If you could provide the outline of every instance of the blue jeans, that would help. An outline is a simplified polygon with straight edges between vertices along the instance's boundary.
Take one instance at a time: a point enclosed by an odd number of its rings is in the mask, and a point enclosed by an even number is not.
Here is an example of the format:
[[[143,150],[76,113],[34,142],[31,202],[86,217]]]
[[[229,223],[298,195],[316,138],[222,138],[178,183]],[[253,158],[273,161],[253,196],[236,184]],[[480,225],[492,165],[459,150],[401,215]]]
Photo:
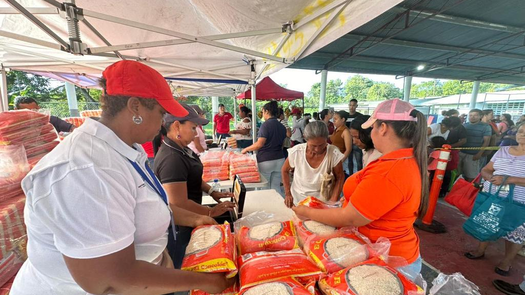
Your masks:
[[[413,262],[413,263],[403,267],[398,268],[398,270],[404,274],[407,278],[413,281],[415,280],[415,276],[416,276],[421,273],[422,265],[422,260],[420,255],[417,260]]]
[[[217,131],[216,136],[218,139],[221,134],[223,138],[230,137],[232,136],[228,133],[218,133]]]
[[[284,197],[280,187],[281,181],[281,169],[284,164],[284,158],[263,162],[259,162],[258,165],[260,173],[267,179],[270,188],[276,190],[280,195]]]

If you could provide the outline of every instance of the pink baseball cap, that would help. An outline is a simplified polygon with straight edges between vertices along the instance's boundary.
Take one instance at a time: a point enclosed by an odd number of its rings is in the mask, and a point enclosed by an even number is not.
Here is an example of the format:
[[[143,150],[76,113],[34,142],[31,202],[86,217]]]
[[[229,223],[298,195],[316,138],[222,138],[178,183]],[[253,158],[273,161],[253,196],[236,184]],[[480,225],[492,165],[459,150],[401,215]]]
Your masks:
[[[392,100],[387,100],[379,104],[374,111],[371,117],[361,126],[363,129],[367,129],[371,127],[377,120],[392,121],[417,121],[417,118],[410,115],[415,108],[409,103],[398,99],[390,99]]]

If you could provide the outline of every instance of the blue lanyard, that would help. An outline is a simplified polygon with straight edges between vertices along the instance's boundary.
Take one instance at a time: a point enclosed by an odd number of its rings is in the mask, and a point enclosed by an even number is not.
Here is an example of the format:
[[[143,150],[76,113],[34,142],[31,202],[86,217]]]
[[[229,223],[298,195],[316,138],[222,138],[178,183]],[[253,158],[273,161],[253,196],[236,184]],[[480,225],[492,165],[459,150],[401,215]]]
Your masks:
[[[152,180],[153,178],[154,183],[151,182],[150,177],[149,179],[141,168],[137,163],[130,160],[129,161],[131,164],[140,175],[147,184],[160,196],[166,205],[168,205],[167,195],[165,191],[157,178],[147,164],[146,163],[145,167],[148,173],[151,177]]]
[[[170,213],[170,221],[174,240],[176,240],[177,232],[177,228],[174,221],[173,217],[173,213],[169,205],[166,192],[157,178],[146,163],[145,167],[148,173],[151,177],[153,179],[154,183],[149,179],[141,168],[137,163],[128,159],[131,164],[140,175],[143,179],[161,198],[167,206]]]

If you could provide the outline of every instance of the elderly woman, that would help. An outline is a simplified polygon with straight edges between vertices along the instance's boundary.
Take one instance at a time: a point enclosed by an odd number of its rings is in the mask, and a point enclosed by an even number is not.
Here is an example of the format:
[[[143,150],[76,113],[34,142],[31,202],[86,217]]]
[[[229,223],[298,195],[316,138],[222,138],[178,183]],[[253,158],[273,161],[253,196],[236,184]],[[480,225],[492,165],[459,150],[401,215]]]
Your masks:
[[[493,184],[492,193],[495,193],[502,183],[505,176],[509,176],[506,183],[515,185],[513,201],[525,204],[525,124],[520,126],[516,135],[516,140],[519,146],[509,146],[500,148],[496,153],[488,164],[482,169],[481,174],[482,178],[488,180],[484,182],[483,190],[488,191],[491,183]],[[505,257],[495,269],[495,273],[505,276],[509,275],[510,268],[517,254],[521,250],[522,245],[525,241],[525,223],[510,233],[503,237],[505,241]],[[479,259],[484,257],[485,251],[489,244],[488,242],[480,242],[477,251],[465,253],[465,256],[470,259]],[[503,193],[500,193],[501,196],[507,196]]]
[[[22,182],[27,199],[25,211],[28,239],[28,258],[15,279],[11,292],[18,295],[43,294],[49,295],[122,294],[161,294],[198,288],[214,294],[221,291],[231,284],[222,274],[207,274],[174,270],[165,250],[170,219],[179,225],[196,226],[215,223],[209,216],[196,214],[180,208],[167,206],[166,193],[153,173],[146,164],[146,155],[140,144],[151,140],[159,132],[165,112],[178,116],[184,116],[188,113],[173,98],[170,88],[161,75],[153,69],[138,62],[126,60],[110,65],[103,73],[102,115],[99,122],[89,119],[40,161]]]
[[[327,143],[328,135],[328,129],[326,125],[323,121],[314,121],[306,125],[304,134],[306,143],[297,145],[289,150],[289,156],[282,168],[282,180],[285,191],[285,204],[290,208],[302,200],[309,196],[320,198],[321,184],[323,180],[323,174],[329,172],[334,175],[329,201],[337,201],[340,197],[345,176],[344,175],[342,164],[343,155],[338,148]],[[290,185],[290,172],[293,170],[294,176],[293,182]]]
[[[167,193],[168,201],[170,205],[182,208],[200,215],[212,217],[216,217],[221,215],[234,207],[232,202],[220,202],[220,198],[228,198],[234,196],[230,193],[223,193],[216,191],[202,179],[203,171],[203,166],[198,156],[187,146],[194,140],[198,126],[208,124],[209,120],[201,118],[195,110],[186,104],[181,104],[189,113],[185,116],[175,116],[168,114],[164,117],[164,126],[167,131],[155,160],[154,168],[155,174],[159,179]],[[193,228],[189,226],[179,226],[175,240],[171,230],[168,242],[168,249],[174,263],[175,268],[180,268]],[[207,193],[216,200],[219,204],[213,207],[201,205],[203,193]]]
[[[362,126],[370,117],[369,115],[360,115],[354,119],[351,123],[350,132],[353,140],[353,144],[363,150],[363,167],[366,167],[370,163],[376,160],[382,156],[382,153],[375,149],[374,144],[371,137],[371,129],[363,129]]]

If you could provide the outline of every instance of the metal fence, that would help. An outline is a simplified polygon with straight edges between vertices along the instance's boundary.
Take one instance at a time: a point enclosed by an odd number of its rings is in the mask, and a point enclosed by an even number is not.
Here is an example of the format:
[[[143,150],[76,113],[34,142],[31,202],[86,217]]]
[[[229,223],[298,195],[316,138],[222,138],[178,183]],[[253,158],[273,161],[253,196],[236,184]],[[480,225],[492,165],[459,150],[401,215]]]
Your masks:
[[[63,118],[67,117],[71,117],[69,107],[67,102],[42,102],[38,104],[41,108],[49,111],[51,115]],[[78,111],[80,112],[86,110],[96,110],[100,109],[100,102],[86,102],[78,101]]]

